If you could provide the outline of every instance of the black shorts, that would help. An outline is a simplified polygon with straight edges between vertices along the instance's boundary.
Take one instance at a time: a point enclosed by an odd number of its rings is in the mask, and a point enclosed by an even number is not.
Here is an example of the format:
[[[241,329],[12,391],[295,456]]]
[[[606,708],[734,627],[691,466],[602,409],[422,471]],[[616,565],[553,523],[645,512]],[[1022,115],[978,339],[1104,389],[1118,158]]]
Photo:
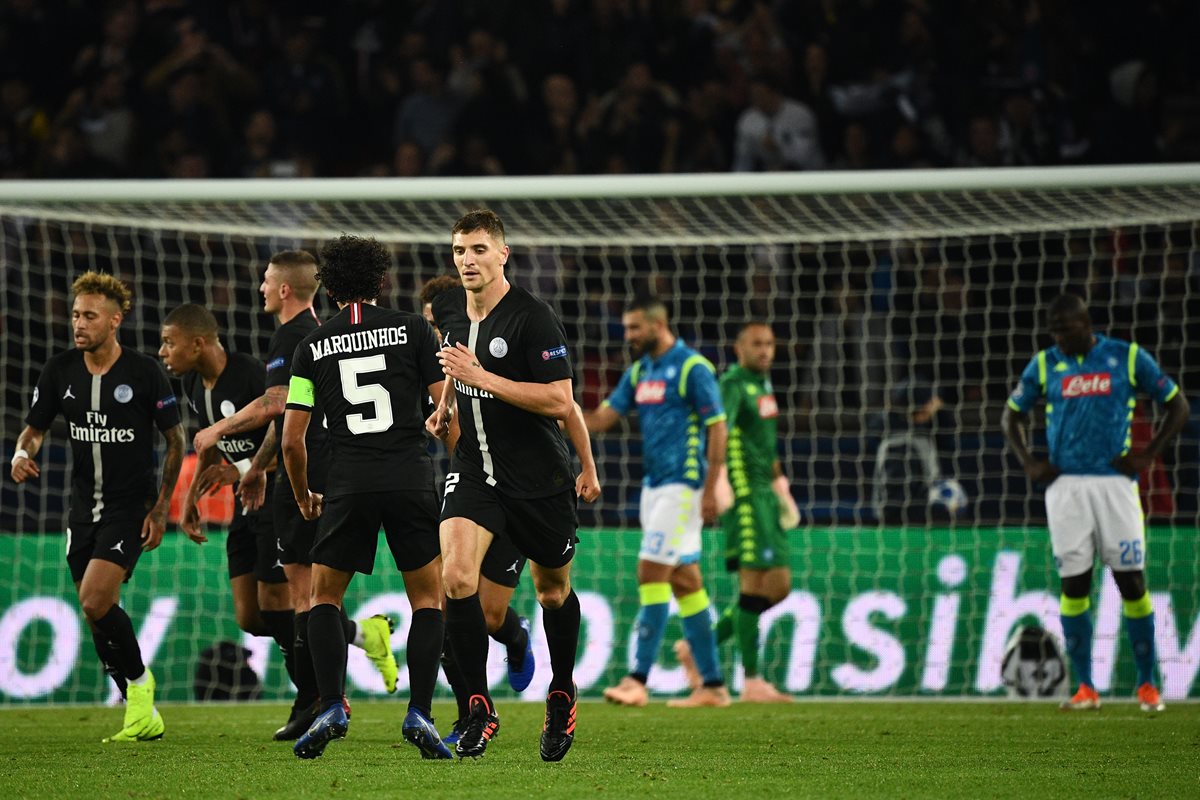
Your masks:
[[[457,463],[452,466],[457,472],[448,473],[441,512],[442,521],[459,517],[468,519],[492,532],[497,538],[507,537],[517,551],[536,564],[549,568],[561,567],[572,561],[578,541],[577,530],[576,498],[572,487],[557,494],[539,498],[513,498],[488,485],[482,472],[472,465]]]
[[[384,530],[387,543],[397,567],[403,573],[426,566],[440,554],[436,498],[431,486],[428,490],[377,492],[336,496],[325,501],[317,537],[312,549],[312,562],[343,571],[373,574],[379,529]]]
[[[268,482],[268,492],[263,505],[258,512],[236,518],[228,534],[226,545],[229,575],[231,579],[253,573],[257,581],[272,584],[284,583],[287,579],[282,566],[283,551],[274,527],[272,509],[273,493]]]
[[[112,562],[125,568],[128,581],[142,552],[142,527],[147,512],[136,508],[126,512],[116,512],[109,518],[96,523],[70,523],[67,529],[67,562],[74,582],[81,582],[90,560],[97,559]]]
[[[307,566],[312,563],[312,551],[320,519],[309,521],[304,519],[295,500],[290,483],[280,470],[273,493],[270,499],[274,530],[282,554],[281,563],[286,564],[298,564]]]
[[[510,588],[515,588],[525,567],[526,559],[506,535],[493,532],[494,537],[483,559],[480,572],[481,576],[497,584]]]

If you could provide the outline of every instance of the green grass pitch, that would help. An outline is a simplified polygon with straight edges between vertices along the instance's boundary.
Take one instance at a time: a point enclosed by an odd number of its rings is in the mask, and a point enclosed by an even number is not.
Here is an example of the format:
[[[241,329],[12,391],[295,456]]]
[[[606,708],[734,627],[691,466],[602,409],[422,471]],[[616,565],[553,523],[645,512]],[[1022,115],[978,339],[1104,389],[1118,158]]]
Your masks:
[[[162,742],[102,746],[100,739],[120,727],[121,709],[90,707],[19,708],[0,711],[0,797],[62,798],[412,798],[661,797],[777,800],[796,797],[863,797],[1176,798],[1200,796],[1200,704],[1176,704],[1159,714],[1144,714],[1131,703],[1110,703],[1098,712],[1065,713],[1046,703],[910,702],[799,702],[790,706],[734,706],[728,709],[676,710],[657,703],[643,709],[624,709],[596,703],[581,704],[576,742],[564,763],[544,765],[537,754],[543,707],[525,703],[501,703],[501,732],[482,760],[459,762],[427,762],[398,735],[405,704],[400,700],[355,702],[348,739],[331,744],[323,758],[307,763],[293,757],[289,744],[272,742],[269,735],[287,713],[284,705],[162,705],[168,731]],[[453,717],[453,707],[441,702],[433,709],[444,731]]]

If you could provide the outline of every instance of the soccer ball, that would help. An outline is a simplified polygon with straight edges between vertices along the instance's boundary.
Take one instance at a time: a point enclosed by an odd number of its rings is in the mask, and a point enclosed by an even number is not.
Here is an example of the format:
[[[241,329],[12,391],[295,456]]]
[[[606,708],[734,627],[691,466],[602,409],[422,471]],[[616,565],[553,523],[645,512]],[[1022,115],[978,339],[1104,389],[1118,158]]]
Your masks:
[[[930,488],[928,498],[930,504],[943,506],[951,514],[957,514],[967,503],[967,497],[962,485],[955,479],[945,479],[937,482]]]

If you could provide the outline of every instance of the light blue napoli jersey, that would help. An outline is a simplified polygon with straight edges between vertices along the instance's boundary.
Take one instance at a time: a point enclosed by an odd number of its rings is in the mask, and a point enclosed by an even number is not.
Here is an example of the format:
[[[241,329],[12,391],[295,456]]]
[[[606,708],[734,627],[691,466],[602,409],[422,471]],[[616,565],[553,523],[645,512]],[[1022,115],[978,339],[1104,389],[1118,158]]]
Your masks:
[[[1178,393],[1178,387],[1172,379],[1164,374],[1153,357],[1136,344],[1096,334],[1096,343],[1085,356],[1069,357],[1056,346],[1040,352],[1028,364],[1007,403],[1013,410],[1024,413],[1032,408],[1039,397],[1044,397],[1050,462],[1063,474],[1084,475],[1121,475],[1111,464],[1112,460],[1128,452],[1131,445],[1131,427],[1137,391],[1144,391],[1160,403],[1166,403]]]
[[[707,426],[725,419],[714,367],[705,357],[678,341],[656,361],[646,354],[626,370],[615,390],[604,403],[624,416],[637,407],[643,440],[644,486],[655,487],[671,483],[685,483],[696,489],[703,484],[707,467],[706,458]]]

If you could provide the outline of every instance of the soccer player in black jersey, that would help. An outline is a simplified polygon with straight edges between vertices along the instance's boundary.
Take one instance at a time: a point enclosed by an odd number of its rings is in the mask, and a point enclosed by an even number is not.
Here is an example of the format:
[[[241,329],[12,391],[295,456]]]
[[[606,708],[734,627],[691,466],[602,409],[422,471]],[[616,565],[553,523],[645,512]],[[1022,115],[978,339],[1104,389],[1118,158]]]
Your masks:
[[[316,258],[305,250],[289,250],[272,255],[260,286],[265,312],[274,315],[279,323],[269,345],[266,367],[266,388],[261,396],[234,413],[197,432],[193,444],[200,457],[224,437],[255,430],[273,421],[240,484],[239,495],[248,510],[255,510],[265,503],[267,467],[277,460],[293,354],[304,337],[321,325],[313,305],[318,286]],[[311,589],[311,552],[317,525],[304,519],[293,500],[283,461],[279,458],[271,511],[282,554],[282,562],[296,616],[293,656],[297,694],[288,722],[274,733],[277,740],[294,740],[310,726],[317,713],[318,692],[306,633]],[[363,648],[383,676],[386,690],[395,691],[397,668],[390,644],[390,622],[382,616],[355,622],[345,619],[347,640]],[[319,491],[323,489],[328,469],[328,437],[323,425],[312,425],[308,434],[308,481]]]
[[[216,318],[205,307],[185,303],[169,313],[163,322],[159,355],[168,371],[182,379],[186,400],[204,428],[257,400],[266,389],[262,362],[244,353],[228,353],[221,344]],[[272,636],[284,655],[288,673],[295,679],[291,655],[294,638],[294,613],[281,559],[282,549],[275,533],[269,504],[251,513],[244,510],[241,503],[236,503],[226,542],[227,557],[236,621],[240,629],[257,636]],[[235,483],[249,470],[252,455],[258,450],[269,425],[225,437],[200,457],[182,508],[180,526],[195,543],[208,541],[201,529],[197,503],[203,494],[214,487]]]
[[[480,569],[479,596],[490,637],[506,647],[508,682],[513,691],[522,692],[529,686],[535,673],[535,666],[529,620],[519,616],[510,603],[527,561],[506,536],[496,535],[484,555]],[[451,648],[447,645],[443,650],[442,665],[457,702],[458,714],[452,732],[442,739],[449,747],[456,744],[469,713],[469,697]],[[430,279],[420,288],[419,299],[422,315],[433,324],[432,303],[439,294],[461,288],[461,283],[456,276],[444,275]],[[457,417],[451,419],[446,445],[449,452],[453,453],[460,431]],[[440,341],[440,334],[434,325],[434,331]]]
[[[166,727],[154,704],[155,679],[143,660],[131,620],[119,604],[121,584],[129,579],[142,552],[158,548],[164,533],[171,496],[183,461],[185,443],[177,402],[163,370],[153,358],[121,346],[116,333],[131,304],[128,289],[111,275],[89,271],[75,281],[72,318],[75,348],[53,356],[42,371],[10,467],[17,484],[40,476],[36,458],[52,421],[61,414],[68,423],[73,461],[71,497],[67,534],[67,562],[100,659],[127,699],[122,730],[103,741],[126,742],[161,738]],[[168,443],[161,482],[155,485],[154,427]]]
[[[540,749],[544,761],[561,761],[573,741],[577,694],[573,679],[580,625],[580,606],[570,583],[570,566],[577,540],[576,496],[592,502],[599,494],[599,484],[584,423],[573,398],[572,369],[563,326],[550,306],[504,278],[509,252],[501,219],[491,211],[479,210],[464,215],[452,229],[452,253],[463,288],[438,296],[432,310],[442,337],[439,353],[448,386],[426,428],[442,438],[457,407],[461,430],[445,486],[440,528],[449,640],[469,693],[469,715],[455,750],[461,756],[481,756],[500,726],[486,680],[487,629],[478,594],[479,564],[496,533],[506,535],[527,558],[543,617],[552,670]],[[573,481],[569,454],[557,421],[563,420],[582,463],[582,473]]]
[[[396,566],[401,571],[413,615],[406,647],[411,699],[401,732],[427,758],[453,758],[431,722],[431,707],[443,637],[441,571],[432,462],[426,447],[423,409],[427,395],[440,401],[443,384],[432,327],[418,314],[380,309],[375,304],[391,261],[389,252],[376,240],[343,235],[321,249],[321,281],[341,312],[305,338],[294,353],[282,442],[292,492],[305,519],[321,519],[312,551],[312,606],[309,616],[309,636],[320,692],[321,714],[293,748],[299,758],[320,757],[329,741],[345,736],[349,724],[342,705],[345,663],[342,599],[355,572],[372,574],[381,523]],[[314,492],[308,479],[306,433],[316,407],[324,409],[332,443],[331,467],[323,493]]]

